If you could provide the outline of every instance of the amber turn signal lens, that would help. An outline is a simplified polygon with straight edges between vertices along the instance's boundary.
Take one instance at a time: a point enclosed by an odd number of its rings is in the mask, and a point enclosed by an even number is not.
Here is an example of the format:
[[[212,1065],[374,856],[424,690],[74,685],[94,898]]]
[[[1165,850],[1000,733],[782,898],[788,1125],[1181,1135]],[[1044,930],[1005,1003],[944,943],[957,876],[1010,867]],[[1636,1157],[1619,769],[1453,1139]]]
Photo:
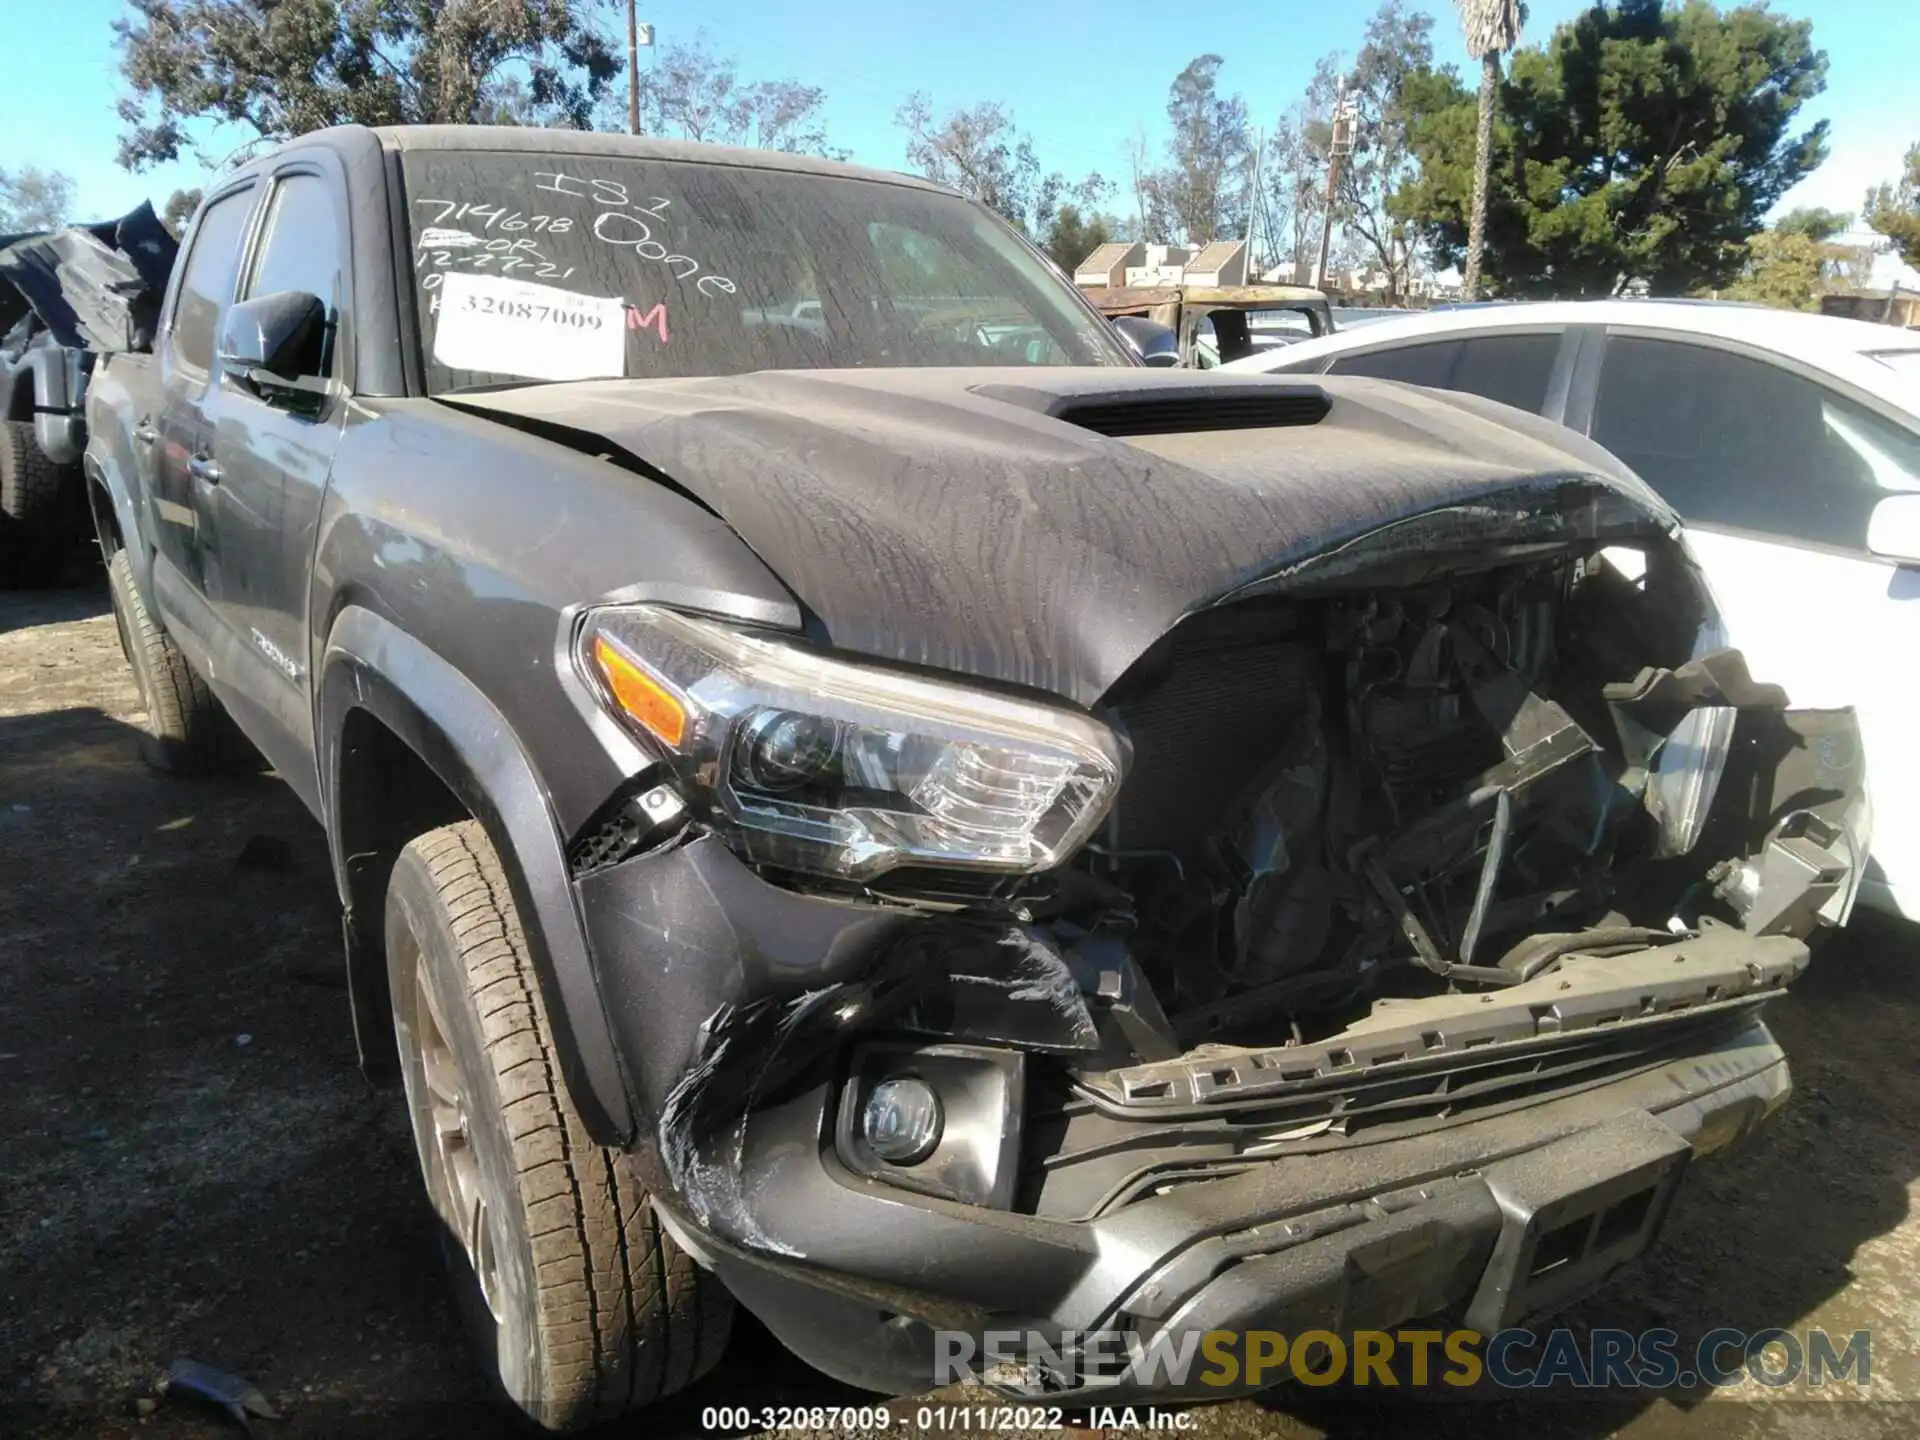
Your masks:
[[[670,748],[679,749],[685,736],[687,721],[687,710],[677,698],[604,638],[595,637],[592,655],[614,699],[625,713]]]

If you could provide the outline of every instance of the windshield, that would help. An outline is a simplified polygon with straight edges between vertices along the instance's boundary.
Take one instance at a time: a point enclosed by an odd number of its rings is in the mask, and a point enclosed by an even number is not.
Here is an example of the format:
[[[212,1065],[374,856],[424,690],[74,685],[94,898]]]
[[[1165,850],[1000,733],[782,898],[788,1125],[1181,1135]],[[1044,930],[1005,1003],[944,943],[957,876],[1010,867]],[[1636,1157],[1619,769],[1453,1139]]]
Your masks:
[[[1248,324],[1256,331],[1276,335],[1285,334],[1303,338],[1312,336],[1316,333],[1312,315],[1308,310],[1289,308],[1248,311]]]
[[[877,181],[692,162],[486,151],[423,151],[404,156],[417,295],[430,392],[534,380],[720,375],[774,368],[971,365],[1121,365],[1129,361],[1107,328],[1050,268],[983,208],[945,194]]]

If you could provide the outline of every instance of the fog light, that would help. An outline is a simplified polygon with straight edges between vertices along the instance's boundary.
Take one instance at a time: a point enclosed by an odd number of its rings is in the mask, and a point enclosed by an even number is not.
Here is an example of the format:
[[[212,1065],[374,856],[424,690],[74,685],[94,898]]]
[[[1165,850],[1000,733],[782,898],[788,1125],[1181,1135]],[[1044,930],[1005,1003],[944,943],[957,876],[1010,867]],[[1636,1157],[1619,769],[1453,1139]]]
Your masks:
[[[862,1117],[862,1136],[875,1155],[891,1164],[913,1165],[930,1155],[940,1140],[943,1122],[942,1107],[934,1090],[925,1081],[912,1077],[896,1077],[882,1082],[869,1094]]]

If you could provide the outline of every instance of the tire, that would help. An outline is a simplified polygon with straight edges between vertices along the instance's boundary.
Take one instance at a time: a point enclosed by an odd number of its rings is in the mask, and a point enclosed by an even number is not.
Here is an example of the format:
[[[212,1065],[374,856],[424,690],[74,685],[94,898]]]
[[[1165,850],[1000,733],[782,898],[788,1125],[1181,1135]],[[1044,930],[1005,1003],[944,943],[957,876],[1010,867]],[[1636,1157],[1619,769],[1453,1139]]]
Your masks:
[[[69,471],[53,462],[40,448],[30,422],[0,421],[0,588],[37,587],[55,584],[62,576],[68,556],[67,496]]]
[[[236,759],[238,737],[223,709],[168,635],[150,615],[136,587],[126,550],[116,550],[107,567],[109,590],[121,648],[133,672],[147,718],[141,753],[154,768],[180,774],[203,774],[230,767]]]
[[[662,1229],[624,1156],[593,1143],[566,1095],[522,929],[496,853],[479,824],[468,820],[410,841],[395,864],[386,899],[385,936],[399,1054],[416,1148],[462,1309],[480,1357],[508,1399],[537,1424],[562,1432],[618,1416],[685,1387],[719,1360],[730,1330],[733,1301],[716,1278],[700,1270]]]

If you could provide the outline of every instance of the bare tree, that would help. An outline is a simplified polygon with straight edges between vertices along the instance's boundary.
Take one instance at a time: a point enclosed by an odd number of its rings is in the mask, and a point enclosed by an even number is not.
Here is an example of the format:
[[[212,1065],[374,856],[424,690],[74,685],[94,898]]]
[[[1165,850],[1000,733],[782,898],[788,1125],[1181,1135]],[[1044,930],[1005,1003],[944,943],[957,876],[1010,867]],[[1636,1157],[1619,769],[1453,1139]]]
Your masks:
[[[182,236],[201,203],[203,192],[201,187],[175,189],[169,197],[161,214],[163,223],[176,239]]]
[[[1202,243],[1243,232],[1247,205],[1251,200],[1252,147],[1245,100],[1239,95],[1222,96],[1217,79],[1224,60],[1215,53],[1195,57],[1172,81],[1167,106],[1170,133],[1167,148],[1168,165],[1155,179],[1165,215],[1185,243]]]
[[[830,145],[823,120],[824,90],[789,80],[741,82],[734,60],[713,54],[702,31],[689,43],[663,47],[653,65],[638,78],[637,91],[642,133],[660,136],[846,159],[848,152]],[[631,104],[620,106],[621,114],[604,113],[601,122],[608,129],[626,129],[631,123]]]
[[[1475,167],[1463,288],[1464,297],[1470,301],[1477,296],[1485,236],[1493,139],[1494,113],[1500,77],[1501,56],[1513,50],[1519,42],[1524,18],[1523,0],[1456,0],[1469,55],[1481,61]]]
[[[1022,172],[1021,161],[1033,155],[1030,146],[1021,154],[1021,139],[1010,112],[998,102],[985,102],[936,116],[929,95],[915,91],[898,107],[894,123],[907,131],[906,160],[927,178],[970,196],[1016,222],[1024,221],[1030,189],[1037,177]]]
[[[1418,226],[1400,209],[1396,196],[1418,176],[1419,166],[1412,150],[1406,92],[1411,79],[1432,69],[1431,18],[1397,0],[1384,0],[1370,19],[1345,92],[1353,127],[1352,149],[1338,166],[1336,216],[1346,236],[1364,247],[1370,262],[1384,279],[1389,304],[1405,293],[1420,246]]]
[[[1289,278],[1309,284],[1326,206],[1327,172],[1331,134],[1329,124],[1341,78],[1340,57],[1330,53],[1319,60],[1303,95],[1279,117],[1272,129],[1262,183],[1269,243],[1275,261],[1291,269]]]
[[[0,169],[0,230],[20,232],[56,229],[67,222],[74,203],[75,181],[64,172],[27,166],[11,171]]]
[[[1133,193],[1136,204],[1135,239],[1146,240],[1156,232],[1150,225],[1150,221],[1157,218],[1155,213],[1158,201],[1150,157],[1150,145],[1144,126],[1137,125],[1128,141],[1128,157]]]
[[[1111,184],[1095,172],[1074,183],[1057,171],[1044,171],[1030,136],[1019,130],[1010,111],[998,102],[985,102],[937,116],[926,93],[910,94],[896,112],[895,123],[908,132],[906,159],[921,174],[986,204],[1034,238],[1043,240],[1057,224],[1063,203],[1090,210],[1112,190]]]

